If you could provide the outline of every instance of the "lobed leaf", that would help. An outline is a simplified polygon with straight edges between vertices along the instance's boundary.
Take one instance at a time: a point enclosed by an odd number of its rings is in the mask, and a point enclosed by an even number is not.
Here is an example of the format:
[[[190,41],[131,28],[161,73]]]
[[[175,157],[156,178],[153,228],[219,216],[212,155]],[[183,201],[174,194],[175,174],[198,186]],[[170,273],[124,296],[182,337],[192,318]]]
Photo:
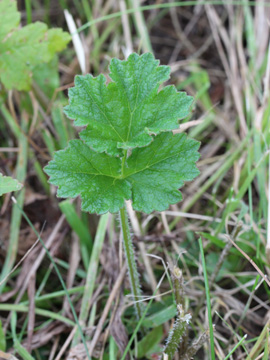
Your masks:
[[[20,190],[21,189],[23,185],[22,184],[18,182],[18,180],[11,178],[13,177],[3,176],[0,172],[0,196],[7,193]]]
[[[46,173],[50,176],[50,183],[59,186],[57,196],[65,198],[74,198],[81,194],[82,202],[82,210],[100,214],[108,212],[117,212],[124,204],[124,199],[131,196],[130,186],[126,181],[119,179],[121,168],[121,163],[119,158],[113,158],[103,153],[96,153],[80,140],[71,140],[68,147],[55,153],[55,158],[44,169]]]
[[[184,134],[174,134],[171,132],[158,135],[148,147],[134,149],[130,157],[122,164],[121,159],[117,157],[112,157],[105,153],[97,153],[81,140],[71,140],[67,149],[55,152],[55,157],[44,170],[50,177],[50,183],[58,186],[57,196],[64,198],[82,196],[82,209],[91,213],[117,212],[124,204],[125,199],[132,199],[134,209],[148,213],[156,210],[160,211],[165,210],[168,206],[181,200],[181,194],[178,190],[185,182],[191,180],[199,174],[195,164],[199,157],[197,150],[199,146],[198,142],[189,138]]]
[[[20,19],[20,15],[17,10],[16,2],[9,0],[0,0],[1,25],[0,26],[0,79],[8,90],[14,88],[21,90],[30,90],[32,81],[32,72],[35,66],[41,63],[47,62],[51,60],[56,52],[62,51],[70,40],[69,34],[59,29],[48,29],[45,23],[38,22],[26,26],[20,29],[18,27]]]
[[[147,147],[133,150],[132,155],[127,160],[127,164],[124,170],[124,175],[128,180],[132,186],[132,193],[133,209],[150,214],[153,210],[162,211],[168,208],[170,204],[174,204],[182,200],[182,196],[178,189],[182,187],[185,181],[190,181],[197,176],[199,172],[195,164],[199,157],[199,153],[197,151],[200,143],[192,139],[187,138],[186,134],[178,134],[174,135],[170,132],[161,134]]]
[[[159,91],[160,85],[169,78],[170,70],[169,66],[159,66],[159,61],[155,60],[152,54],[147,53],[140,56],[134,53],[125,62],[113,58],[110,65],[110,77],[113,81],[106,85],[106,77],[102,74],[95,78],[90,75],[75,77],[75,86],[69,90],[70,103],[65,109],[66,116],[75,120],[75,126],[87,126],[80,134],[81,139],[92,148],[98,152],[106,152],[113,156],[121,156],[124,149],[129,149],[147,146],[152,142],[154,134],[178,128],[178,120],[188,116],[193,99],[184,92],[178,92],[174,86],[168,86]]]

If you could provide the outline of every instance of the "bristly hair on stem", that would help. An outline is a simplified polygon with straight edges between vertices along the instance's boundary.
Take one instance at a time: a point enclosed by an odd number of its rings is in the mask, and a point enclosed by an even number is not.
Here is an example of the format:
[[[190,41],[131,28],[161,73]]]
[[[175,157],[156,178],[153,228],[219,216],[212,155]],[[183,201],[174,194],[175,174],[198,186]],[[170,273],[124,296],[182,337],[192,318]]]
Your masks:
[[[178,304],[177,307],[178,314],[177,318],[174,323],[173,327],[170,332],[168,337],[166,347],[165,345],[164,354],[168,356],[167,357],[168,360],[172,360],[177,350],[180,346],[184,340],[188,325],[191,319],[191,315],[187,313],[186,315],[185,312],[181,304]]]
[[[175,302],[177,306],[180,305],[182,306],[182,309],[185,309],[184,296],[184,289],[183,276],[182,272],[180,268],[174,265],[175,266],[170,266],[170,270],[173,287]],[[181,355],[185,353],[188,346],[189,329],[186,326],[186,330],[183,334],[181,343],[179,345],[179,355]]]
[[[176,305],[182,305],[183,309],[184,307],[184,300],[183,277],[182,272],[177,266],[173,265],[174,266],[170,265],[169,267],[170,269],[171,277],[173,285],[173,289]]]
[[[143,305],[141,301],[137,301],[141,299],[141,290],[139,278],[134,251],[134,247],[132,241],[128,220],[128,216],[126,206],[120,209],[120,222],[123,240],[125,254],[127,262],[130,285],[133,297],[133,301],[135,302],[135,307],[137,319],[140,319],[143,313]]]

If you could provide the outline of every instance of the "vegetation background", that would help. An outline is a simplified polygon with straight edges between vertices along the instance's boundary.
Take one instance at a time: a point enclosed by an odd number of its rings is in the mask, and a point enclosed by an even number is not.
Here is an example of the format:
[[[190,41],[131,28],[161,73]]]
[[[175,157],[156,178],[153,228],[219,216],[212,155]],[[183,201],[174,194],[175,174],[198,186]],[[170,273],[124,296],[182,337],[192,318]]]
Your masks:
[[[76,313],[83,327],[84,340],[93,359],[120,359],[125,350],[130,359],[159,359],[176,313],[172,294],[173,286],[168,273],[168,264],[177,266],[183,271],[186,311],[192,315],[189,334],[189,342],[199,338],[209,327],[209,311],[215,327],[214,335],[204,334],[207,340],[193,359],[269,359],[269,309],[270,237],[269,188],[270,103],[269,98],[270,76],[269,30],[270,1],[183,1],[179,2],[126,0],[66,0],[52,1],[27,0],[18,2],[22,26],[38,21],[75,33],[74,26],[80,31],[62,52],[48,63],[38,65],[30,91],[7,90],[2,84],[0,91],[0,173],[17,178],[25,187],[14,196],[28,218],[29,223],[9,194],[0,198],[0,320],[0,359],[84,359],[88,357],[78,332]],[[123,59],[133,52],[151,52],[164,64],[172,66],[170,83],[196,97],[192,116],[179,128],[201,142],[200,176],[183,188],[183,202],[172,206],[166,211],[149,215],[129,211],[144,297],[142,301],[150,307],[138,325],[145,330],[141,336],[133,310],[124,264],[117,216],[108,214],[100,217],[80,212],[80,199],[73,201],[56,199],[54,187],[49,185],[42,169],[52,157],[54,151],[65,147],[69,139],[76,137],[76,130],[62,112],[67,102],[67,89],[73,85],[74,76],[79,73],[108,74],[108,64],[112,57]],[[207,273],[210,287],[205,287],[204,277]],[[198,240],[201,236],[203,251]],[[69,304],[67,292],[73,305]]]

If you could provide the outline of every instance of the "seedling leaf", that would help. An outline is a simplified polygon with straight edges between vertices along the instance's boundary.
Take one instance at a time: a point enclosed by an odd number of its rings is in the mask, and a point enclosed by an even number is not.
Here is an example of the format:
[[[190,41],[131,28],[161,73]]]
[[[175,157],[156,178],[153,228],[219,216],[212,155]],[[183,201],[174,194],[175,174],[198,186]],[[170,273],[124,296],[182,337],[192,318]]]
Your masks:
[[[18,180],[11,178],[13,177],[3,176],[0,172],[0,196],[1,196],[6,193],[12,192],[13,191],[17,191],[21,189],[23,185],[18,182]]]
[[[55,53],[64,49],[70,40],[70,35],[60,29],[48,29],[45,23],[38,22],[31,24],[19,29],[20,14],[17,10],[16,2],[9,0],[0,0],[0,7],[1,20],[0,33],[0,79],[7,89],[15,88],[18,90],[30,90],[32,81],[32,71],[37,64],[49,62],[52,59]]]
[[[197,176],[199,172],[195,164],[199,157],[199,153],[197,151],[200,143],[192,139],[187,138],[186,134],[177,134],[173,136],[172,132],[159,134],[147,148],[135,149],[127,160],[127,164],[124,173],[126,177],[132,186],[132,193],[133,209],[150,214],[153,210],[161,211],[166,210],[169,206],[182,200],[182,196],[178,189],[182,187],[185,181],[190,181]]]
[[[81,194],[82,200],[82,210],[96,213],[117,212],[124,203],[124,198],[130,198],[131,193],[129,184],[124,180],[116,178],[120,176],[121,166],[120,158],[113,158],[104,153],[98,154],[80,140],[71,140],[69,145],[65,150],[61,150],[55,153],[55,158],[44,169],[47,174],[50,175],[50,183],[59,186],[57,196],[64,198],[74,198]]]
[[[69,90],[70,103],[65,109],[66,116],[75,120],[75,126],[88,126],[79,135],[90,147],[99,152],[106,152],[113,156],[121,156],[124,149],[129,149],[147,146],[153,139],[153,134],[178,128],[178,120],[184,118],[190,113],[190,109],[193,99],[184,92],[177,92],[175,86],[167,86],[160,91],[158,91],[161,84],[169,78],[170,70],[169,66],[159,66],[159,61],[154,59],[153,54],[147,53],[140,56],[133,52],[125,62],[113,58],[110,65],[110,77],[112,81],[107,85],[105,75],[100,75],[96,78],[89,75],[75,77],[75,86]]]
[[[44,170],[50,177],[50,182],[58,187],[58,197],[73,198],[80,195],[82,199],[82,209],[91,213],[117,212],[124,204],[125,199],[132,199],[134,209],[148,213],[156,210],[161,211],[166,209],[171,204],[176,203],[183,198],[178,190],[185,182],[191,180],[199,174],[195,164],[199,157],[197,150],[199,146],[198,142],[189,138],[184,134],[174,134],[171,132],[158,135],[148,147],[134,149],[131,155],[123,165],[119,157],[112,157],[105,153],[97,153],[81,140],[71,140],[67,149],[55,152],[55,157]]]

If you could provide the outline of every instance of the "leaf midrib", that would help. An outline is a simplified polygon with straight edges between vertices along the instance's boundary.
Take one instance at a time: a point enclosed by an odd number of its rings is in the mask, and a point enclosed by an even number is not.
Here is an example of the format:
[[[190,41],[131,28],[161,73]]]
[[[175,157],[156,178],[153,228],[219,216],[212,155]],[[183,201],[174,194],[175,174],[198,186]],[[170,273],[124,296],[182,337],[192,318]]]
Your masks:
[[[88,94],[88,95],[92,101],[98,108],[103,115],[106,119],[109,125],[122,141],[124,141],[124,139],[122,137],[113,125],[111,121],[108,117],[106,113],[101,109],[99,105],[93,98],[91,91],[88,87],[88,83],[86,83],[86,90]],[[100,91],[102,92],[101,88]]]

